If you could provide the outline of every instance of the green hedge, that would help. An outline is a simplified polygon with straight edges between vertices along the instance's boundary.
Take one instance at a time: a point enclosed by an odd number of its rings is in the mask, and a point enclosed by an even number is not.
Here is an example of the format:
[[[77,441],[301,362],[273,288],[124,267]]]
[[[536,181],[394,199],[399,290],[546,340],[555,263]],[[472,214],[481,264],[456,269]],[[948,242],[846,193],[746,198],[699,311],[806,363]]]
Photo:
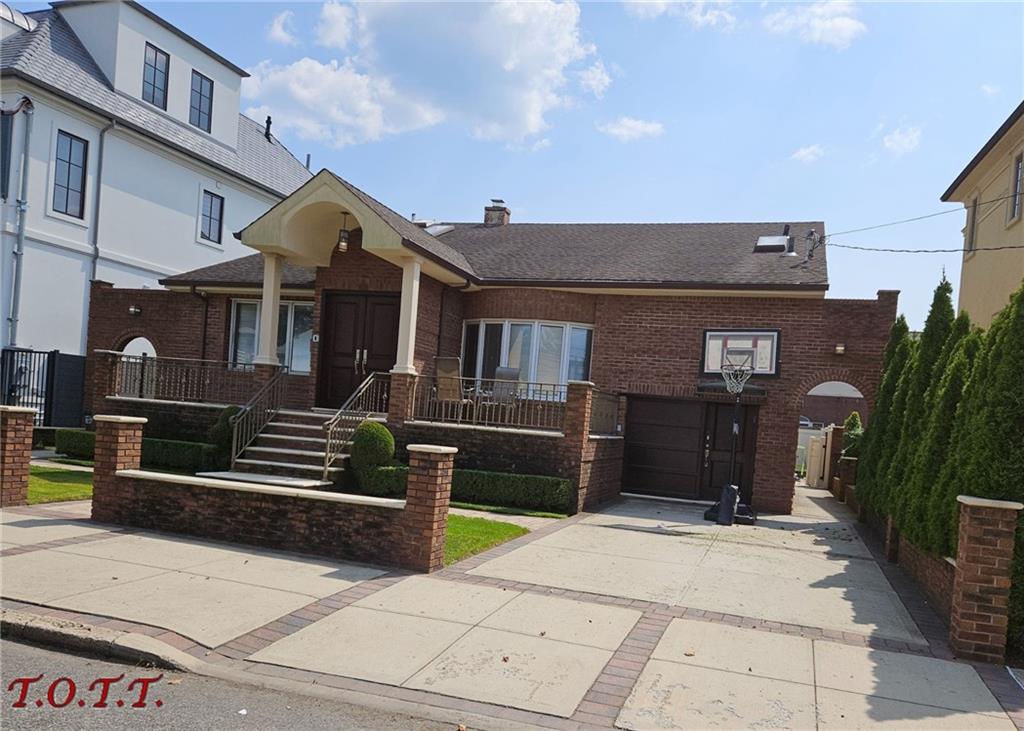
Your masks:
[[[552,477],[457,469],[453,471],[451,500],[455,501],[558,513],[570,513],[573,497],[570,480]],[[358,477],[360,491],[364,494],[383,497],[405,498],[408,467],[400,465],[363,470]]]
[[[143,468],[156,468],[190,473],[223,469],[225,460],[223,452],[215,445],[195,442],[143,438],[141,462]],[[83,430],[59,429],[56,434],[56,451],[73,458],[90,460],[94,459],[95,443],[95,433]]]
[[[374,421],[367,420],[359,424],[354,431],[350,451],[350,464],[357,474],[379,467],[388,465],[393,461],[395,452],[395,441],[393,436],[386,426]]]

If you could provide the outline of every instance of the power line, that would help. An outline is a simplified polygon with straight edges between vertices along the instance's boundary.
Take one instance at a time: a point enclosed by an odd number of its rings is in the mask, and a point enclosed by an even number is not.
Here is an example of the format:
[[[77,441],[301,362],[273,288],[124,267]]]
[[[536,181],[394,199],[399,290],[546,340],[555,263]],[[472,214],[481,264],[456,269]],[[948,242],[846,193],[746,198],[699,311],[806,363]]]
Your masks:
[[[953,213],[958,213],[968,208],[966,206],[961,208],[955,208],[914,217],[874,225],[855,229],[828,234],[828,238],[850,234],[864,232],[892,226],[915,222],[932,218]],[[971,205],[980,206],[990,204],[1011,198],[1017,197],[1022,194],[1018,193],[999,197],[984,201],[980,201]]]
[[[922,254],[955,253],[971,253],[1020,249],[1024,249],[1024,245],[1008,245],[970,249],[962,248],[932,249],[912,249],[880,248],[834,243],[829,240],[831,236],[825,238],[824,243],[826,247],[833,247],[861,251],[885,253]]]

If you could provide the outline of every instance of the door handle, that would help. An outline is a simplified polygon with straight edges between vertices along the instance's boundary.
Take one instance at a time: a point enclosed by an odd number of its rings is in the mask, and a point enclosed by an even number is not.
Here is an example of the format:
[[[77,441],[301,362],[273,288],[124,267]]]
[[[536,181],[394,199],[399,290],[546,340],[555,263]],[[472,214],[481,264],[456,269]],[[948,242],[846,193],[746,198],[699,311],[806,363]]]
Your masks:
[[[354,371],[357,375],[360,373],[360,349],[356,349],[354,356],[354,361],[353,365]]]
[[[368,349],[364,348],[362,351],[362,356],[361,369],[362,375],[366,376],[366,367],[367,361]]]

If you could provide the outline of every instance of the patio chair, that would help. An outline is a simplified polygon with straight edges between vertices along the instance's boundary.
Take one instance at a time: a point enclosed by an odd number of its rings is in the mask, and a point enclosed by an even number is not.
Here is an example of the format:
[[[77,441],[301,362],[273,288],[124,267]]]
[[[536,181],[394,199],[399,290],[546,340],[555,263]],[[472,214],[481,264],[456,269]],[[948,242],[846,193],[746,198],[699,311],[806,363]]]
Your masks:
[[[445,420],[453,419],[460,422],[472,406],[472,400],[466,397],[463,385],[461,367],[461,359],[457,357],[435,357],[436,391],[436,412],[433,416]]]
[[[520,372],[519,368],[499,367],[495,370],[494,380],[484,383],[490,388],[479,404],[479,408],[484,422],[513,426],[512,412],[517,404],[519,393],[519,378]]]

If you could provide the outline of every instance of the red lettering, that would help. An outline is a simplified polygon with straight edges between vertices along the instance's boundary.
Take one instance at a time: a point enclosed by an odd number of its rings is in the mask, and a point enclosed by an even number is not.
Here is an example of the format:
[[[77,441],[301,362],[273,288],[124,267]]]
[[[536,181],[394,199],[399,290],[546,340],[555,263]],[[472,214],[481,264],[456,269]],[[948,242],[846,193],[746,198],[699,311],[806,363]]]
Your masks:
[[[71,703],[75,696],[76,692],[76,684],[68,677],[60,677],[53,681],[50,685],[47,691],[47,701],[51,707],[62,708]],[[56,702],[56,693],[58,686],[63,682],[67,684],[67,693],[63,702],[59,703]]]
[[[89,691],[94,691],[97,685],[101,686],[100,696],[98,700],[92,707],[97,708],[104,708],[108,706],[107,699],[111,685],[124,679],[125,675],[123,674],[116,677],[103,677],[95,679],[89,686]]]
[[[135,678],[128,686],[129,693],[134,688],[136,684],[142,684],[137,701],[131,705],[135,708],[141,708],[146,706],[146,698],[150,684],[157,682],[162,679],[163,675],[162,673],[155,677],[145,678]]]
[[[26,706],[26,699],[29,686],[45,677],[41,674],[31,678],[27,677],[17,678],[10,683],[7,688],[9,692],[14,690],[15,685],[21,683],[21,690],[17,701],[11,705],[15,708],[22,708]]]

